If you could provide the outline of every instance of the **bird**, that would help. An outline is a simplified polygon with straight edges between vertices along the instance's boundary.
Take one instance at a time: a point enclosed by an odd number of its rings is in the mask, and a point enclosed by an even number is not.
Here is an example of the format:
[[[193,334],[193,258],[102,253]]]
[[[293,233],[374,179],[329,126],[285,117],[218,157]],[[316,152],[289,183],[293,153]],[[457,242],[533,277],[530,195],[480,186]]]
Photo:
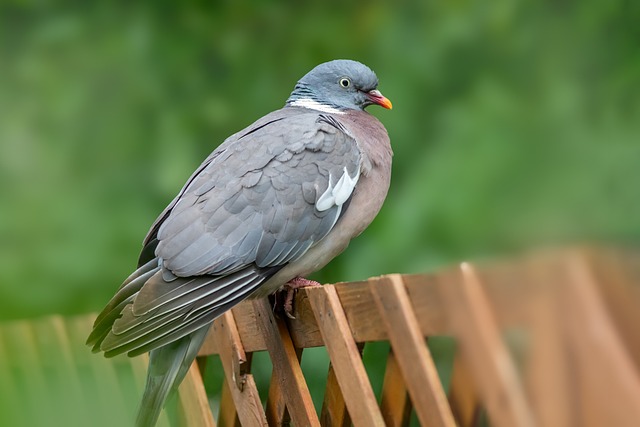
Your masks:
[[[165,402],[184,378],[215,319],[245,299],[266,297],[286,285],[291,289],[316,284],[304,277],[321,268],[346,249],[351,239],[362,233],[378,214],[388,193],[393,153],[387,131],[380,121],[364,109],[372,104],[392,109],[392,102],[378,91],[378,78],[370,68],[357,61],[342,59],[319,64],[299,80],[282,108],[267,114],[244,129],[230,136],[211,153],[189,178],[179,193],[156,219],[145,238],[136,269],[123,283],[96,319],[87,341],[94,351],[110,357],[125,353],[131,357],[149,352],[149,364],[145,388],[136,421],[136,427],[151,427],[155,425]]]

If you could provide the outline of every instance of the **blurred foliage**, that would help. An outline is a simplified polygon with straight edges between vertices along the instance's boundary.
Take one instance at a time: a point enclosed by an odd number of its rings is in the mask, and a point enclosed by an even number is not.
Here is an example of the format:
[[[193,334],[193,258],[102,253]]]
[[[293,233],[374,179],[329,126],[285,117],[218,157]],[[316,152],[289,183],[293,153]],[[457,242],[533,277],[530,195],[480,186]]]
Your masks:
[[[323,281],[352,280],[383,273],[421,271],[468,257],[481,257],[535,246],[592,240],[636,242],[640,236],[640,199],[638,195],[640,147],[640,3],[631,1],[425,2],[190,2],[32,1],[3,1],[0,15],[0,319],[21,318],[50,313],[70,314],[99,310],[133,268],[141,241],[151,223],[205,156],[227,136],[282,105],[297,79],[318,63],[335,58],[352,58],[366,63],[378,73],[381,91],[394,101],[394,111],[369,108],[388,127],[395,150],[393,185],[385,207],[372,227],[316,278]]]
[[[394,102],[394,111],[369,108],[388,128],[395,152],[392,188],[387,203],[373,225],[343,254],[315,277],[322,282],[353,280],[384,273],[423,271],[466,258],[479,258],[541,246],[590,241],[636,243],[640,237],[640,46],[640,2],[631,1],[355,2],[281,2],[263,1],[187,2],[61,1],[7,0],[0,7],[0,319],[26,318],[51,313],[68,315],[100,310],[135,265],[141,241],[151,223],[208,153],[230,135],[283,104],[297,79],[318,63],[341,57],[363,61],[378,73],[381,91]],[[430,344],[446,386],[450,345],[434,340]],[[305,351],[304,370],[326,365],[326,356]],[[367,347],[364,359],[383,364],[387,346]],[[317,404],[325,373],[309,380]],[[219,369],[211,369],[209,381],[220,381]]]

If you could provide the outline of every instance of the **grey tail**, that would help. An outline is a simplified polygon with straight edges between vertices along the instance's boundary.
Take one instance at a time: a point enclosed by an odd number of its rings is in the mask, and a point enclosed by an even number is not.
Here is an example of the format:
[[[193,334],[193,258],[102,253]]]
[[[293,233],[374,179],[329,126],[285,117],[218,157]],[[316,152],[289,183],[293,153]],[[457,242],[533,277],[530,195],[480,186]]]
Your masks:
[[[149,364],[144,394],[139,408],[135,427],[155,427],[161,411],[167,399],[178,387],[186,375],[202,344],[209,329],[210,323],[194,332],[166,345],[150,351]]]

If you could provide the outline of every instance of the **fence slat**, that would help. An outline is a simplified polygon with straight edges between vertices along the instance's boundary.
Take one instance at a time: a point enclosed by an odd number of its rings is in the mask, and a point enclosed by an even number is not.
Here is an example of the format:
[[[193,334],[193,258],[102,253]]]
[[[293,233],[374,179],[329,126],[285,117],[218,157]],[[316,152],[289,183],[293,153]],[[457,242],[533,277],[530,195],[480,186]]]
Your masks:
[[[253,376],[248,373],[243,373],[241,367],[247,359],[240,341],[235,321],[232,313],[228,311],[216,320],[213,325],[215,339],[231,395],[235,404],[238,417],[243,427],[267,426],[267,422]]]
[[[638,257],[632,258],[628,254],[624,254],[617,251],[596,252],[592,251],[586,251],[583,255],[588,265],[592,266],[592,272],[600,293],[615,326],[624,342],[635,365],[640,369],[640,326],[640,288],[631,275],[633,270],[638,271]]]
[[[341,427],[347,427],[351,425],[351,420],[348,413],[342,392],[338,383],[334,368],[330,363],[328,374],[320,420],[322,426]]]
[[[581,386],[579,390],[582,410],[580,424],[587,427],[591,426],[612,425],[623,427],[636,425],[640,419],[640,376],[632,358],[625,347],[603,300],[599,294],[597,280],[585,259],[579,254],[572,257],[565,265],[566,287],[562,294],[564,313],[566,317],[568,346],[581,357],[576,357],[572,365]]]
[[[434,363],[421,332],[410,301],[400,275],[391,275],[386,277],[385,281],[370,288],[390,338],[391,345],[401,370],[415,409],[421,424],[427,426],[455,427],[455,423],[443,389]]]
[[[472,427],[476,425],[479,413],[479,403],[475,388],[469,371],[462,360],[459,352],[455,353],[452,374],[449,390],[449,402],[455,419],[460,427]]]
[[[468,366],[484,402],[493,425],[500,427],[531,427],[535,425],[532,413],[528,405],[513,362],[501,337],[487,298],[481,287],[480,281],[470,264],[462,263],[461,268],[461,275],[456,275],[455,279],[439,287],[444,292],[447,308],[450,312],[452,325],[459,340],[459,346],[464,363]]]
[[[212,416],[203,382],[197,362],[194,361],[191,366],[185,378],[179,387],[178,393],[180,402],[179,411],[180,420],[180,425],[191,427],[215,427],[215,423]]]
[[[322,287],[305,289],[311,304],[323,339],[326,346],[351,418],[355,426],[363,426],[372,427],[385,425],[373,391],[361,359],[360,353],[352,336],[351,331],[334,286],[326,285]]]
[[[218,427],[281,425],[346,426],[408,426],[413,407],[422,426],[475,427],[482,407],[494,427],[529,427],[535,425],[556,427],[613,425],[635,427],[640,416],[640,251],[576,248],[533,254],[522,259],[497,261],[476,270],[467,264],[435,274],[385,276],[362,281],[299,291],[296,298],[296,320],[276,320],[266,300],[244,302],[215,322],[200,354],[220,354],[224,372]],[[79,402],[81,412],[67,415],[70,424],[80,424],[85,419],[104,418],[121,425],[133,416],[135,401],[129,397],[142,392],[148,357],[106,359],[92,355],[82,344],[91,326],[92,315],[70,318],[53,317],[0,324],[0,402],[4,402],[0,418],[10,420],[24,418],[35,425],[54,421],[54,410],[62,414]],[[177,426],[215,427],[197,363],[193,365],[179,389]],[[320,417],[316,414],[300,365],[303,348],[326,345],[331,362]],[[369,341],[390,340],[392,350],[388,352],[380,408],[377,403],[358,348]],[[450,335],[458,342],[447,403],[425,339],[433,335]],[[268,350],[274,364],[265,413],[250,369],[251,352]],[[168,416],[163,410],[158,424],[168,426]]]
[[[385,422],[388,427],[402,427],[408,425],[410,418],[412,406],[400,368],[392,349],[388,353],[383,383],[381,402],[381,409]]]
[[[276,374],[272,372],[269,388],[268,396],[266,404],[266,410],[265,410],[268,423],[271,426],[282,426],[288,424],[290,420],[290,416],[286,406],[286,400],[284,391],[278,379]]]
[[[229,385],[225,377],[223,379],[220,398],[220,407],[218,417],[218,427],[241,427]]]
[[[267,298],[252,301],[257,321],[264,337],[272,362],[274,375],[285,391],[284,396],[289,413],[295,425],[320,426],[319,420],[316,412],[294,348],[285,323],[282,319],[275,320],[272,309]]]
[[[539,291],[531,296],[529,314],[529,332],[530,342],[524,378],[532,408],[536,414],[539,426],[568,427],[580,425],[577,419],[578,403],[578,395],[575,384],[571,384],[571,380],[575,373],[573,366],[574,362],[564,337],[566,331],[562,324],[566,309],[560,305],[558,295],[566,283],[558,274],[557,268],[549,268],[550,259],[532,259],[521,272],[520,283],[525,280],[535,282]]]

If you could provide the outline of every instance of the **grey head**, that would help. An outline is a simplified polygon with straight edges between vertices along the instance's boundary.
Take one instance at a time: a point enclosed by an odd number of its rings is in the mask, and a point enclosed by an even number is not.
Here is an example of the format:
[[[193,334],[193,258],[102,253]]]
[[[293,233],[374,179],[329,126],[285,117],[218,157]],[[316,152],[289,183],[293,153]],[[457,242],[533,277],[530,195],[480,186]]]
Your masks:
[[[287,106],[296,106],[310,108],[330,112],[343,112],[347,110],[362,110],[369,105],[376,104],[389,109],[392,103],[377,90],[378,80],[374,72],[364,64],[351,60],[334,60],[317,66],[299,80],[286,103]]]

